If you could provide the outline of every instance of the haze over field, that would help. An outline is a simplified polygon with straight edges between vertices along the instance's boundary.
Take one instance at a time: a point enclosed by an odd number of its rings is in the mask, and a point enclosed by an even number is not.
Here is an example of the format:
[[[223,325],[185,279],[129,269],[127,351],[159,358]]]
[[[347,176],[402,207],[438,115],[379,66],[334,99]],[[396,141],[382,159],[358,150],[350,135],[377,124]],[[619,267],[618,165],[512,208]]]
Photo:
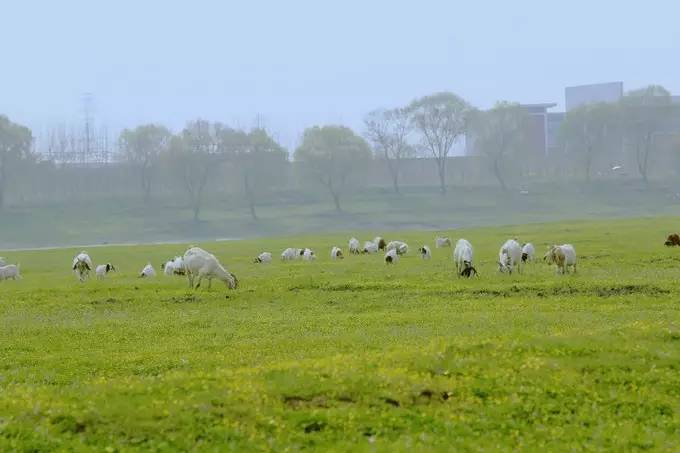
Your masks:
[[[82,121],[81,93],[94,94],[97,119],[112,131],[156,121],[179,131],[186,121],[200,117],[249,128],[258,113],[287,149],[297,147],[303,129],[314,124],[341,123],[360,129],[364,114],[373,108],[403,105],[415,97],[451,89],[481,108],[491,107],[496,100],[505,99],[521,102],[562,102],[564,86],[621,79],[631,88],[657,83],[680,94],[680,62],[674,56],[680,52],[679,4],[671,0],[635,2],[577,0],[568,2],[506,1],[459,2],[426,0],[421,2],[363,1],[324,2],[302,1],[120,1],[112,2],[68,1],[52,2],[31,0],[4,2],[0,38],[5,43],[0,90],[1,112],[41,134],[58,123]]]
[[[670,1],[648,1],[643,8],[613,1],[578,1],[557,5],[537,1],[437,2],[269,2],[136,2],[128,0],[103,4],[82,1],[40,2],[28,0],[4,5],[0,39],[6,43],[0,89],[0,213],[3,224],[0,248],[88,243],[210,239],[356,229],[444,228],[574,218],[680,214],[680,64],[674,56],[680,51],[680,32],[675,22],[680,6]]]

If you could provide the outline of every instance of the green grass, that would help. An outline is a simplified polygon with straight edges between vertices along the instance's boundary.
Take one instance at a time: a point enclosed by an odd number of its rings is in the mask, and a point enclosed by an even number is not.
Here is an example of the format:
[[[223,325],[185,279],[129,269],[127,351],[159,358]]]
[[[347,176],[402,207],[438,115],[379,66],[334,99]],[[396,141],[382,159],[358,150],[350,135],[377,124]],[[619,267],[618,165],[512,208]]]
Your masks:
[[[668,187],[655,186],[648,190],[642,190],[637,181],[598,182],[586,187],[579,183],[560,185],[531,185],[529,195],[523,196],[515,189],[505,193],[494,187],[451,187],[447,196],[441,196],[436,187],[404,187],[402,196],[396,196],[389,189],[377,187],[352,190],[342,198],[344,212],[337,214],[327,193],[320,188],[312,193],[303,191],[290,191],[272,194],[257,206],[259,221],[253,221],[243,200],[238,194],[207,194],[199,224],[193,223],[191,211],[183,198],[155,198],[147,206],[138,198],[100,198],[57,204],[29,204],[21,206],[10,206],[0,212],[0,248],[15,248],[59,245],[213,240],[221,238],[246,238],[300,234],[311,234],[341,232],[354,229],[391,231],[402,230],[429,230],[509,224],[524,224],[574,218],[587,219],[604,219],[653,215],[680,216],[680,203],[670,195],[678,191]]]
[[[68,269],[76,249],[1,253],[22,266],[24,280],[0,283],[0,450],[39,451],[66,450],[287,450],[310,449],[342,451],[637,450],[677,451],[680,446],[680,251],[662,246],[666,233],[677,230],[679,218],[648,218],[624,221],[572,222],[451,231],[452,238],[467,237],[475,246],[479,279],[455,279],[449,249],[433,249],[434,260],[425,263],[413,253],[394,266],[385,266],[379,256],[350,257],[335,263],[327,257],[332,244],[345,245],[350,234],[367,240],[376,232],[282,238],[205,244],[242,282],[238,290],[228,291],[221,285],[192,293],[182,278],[136,279],[135,275],[149,259],[156,265],[182,251],[184,246],[107,247],[88,250],[96,262],[112,261],[121,271],[105,281],[79,284]],[[541,262],[528,267],[523,275],[497,275],[495,265],[498,246],[512,235],[535,243],[540,251],[553,242],[573,242],[580,258],[578,275],[560,276]],[[311,246],[320,255],[316,263],[251,264],[252,257],[264,249],[278,254],[286,246]],[[384,235],[408,241],[413,249],[425,242],[432,244],[435,232],[409,232]]]

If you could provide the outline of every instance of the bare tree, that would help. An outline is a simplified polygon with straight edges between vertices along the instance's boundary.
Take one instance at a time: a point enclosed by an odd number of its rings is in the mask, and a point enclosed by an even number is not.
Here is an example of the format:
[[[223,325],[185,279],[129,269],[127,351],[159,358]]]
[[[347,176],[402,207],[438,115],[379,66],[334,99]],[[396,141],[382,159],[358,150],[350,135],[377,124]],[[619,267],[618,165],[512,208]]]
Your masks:
[[[31,130],[24,126],[12,122],[5,116],[0,115],[0,208],[4,206],[6,180],[12,168],[22,161],[31,157],[33,140]]]
[[[416,130],[420,132],[423,143],[430,151],[436,162],[440,181],[440,188],[442,195],[446,194],[446,165],[449,154],[456,141],[465,133],[470,106],[465,100],[452,93],[442,92],[414,100],[406,109]]]
[[[188,123],[180,134],[172,138],[168,155],[171,165],[177,173],[189,198],[195,223],[200,221],[200,213],[205,188],[213,171],[223,160],[218,139],[219,131],[223,126],[218,123],[213,124],[203,120],[197,120]]]
[[[408,137],[412,130],[412,124],[408,113],[406,109],[399,108],[390,110],[376,110],[369,113],[365,119],[366,135],[370,142],[373,143],[374,149],[385,159],[392,179],[393,186],[395,193],[400,194],[399,181],[401,166],[401,159],[411,154],[413,149],[408,142]]]
[[[638,169],[646,188],[649,184],[648,173],[650,156],[655,147],[654,138],[660,131],[669,115],[669,110],[674,107],[671,101],[670,94],[665,88],[657,85],[652,85],[645,88],[629,92],[621,101],[621,115],[626,137],[634,147]]]
[[[126,129],[121,132],[119,140],[119,145],[124,158],[130,163],[138,167],[140,171],[140,180],[145,203],[149,201],[151,192],[153,179],[152,177],[153,169],[161,154],[167,150],[172,135],[168,129],[163,126],[150,124],[141,126],[132,130]]]
[[[488,158],[491,164],[492,170],[502,189],[507,192],[506,178],[503,173],[503,165],[508,156],[513,153],[518,154],[527,145],[527,129],[529,120],[528,111],[518,104],[503,101],[497,103],[492,109],[485,111],[476,111],[471,116],[470,127],[474,140],[475,147]]]

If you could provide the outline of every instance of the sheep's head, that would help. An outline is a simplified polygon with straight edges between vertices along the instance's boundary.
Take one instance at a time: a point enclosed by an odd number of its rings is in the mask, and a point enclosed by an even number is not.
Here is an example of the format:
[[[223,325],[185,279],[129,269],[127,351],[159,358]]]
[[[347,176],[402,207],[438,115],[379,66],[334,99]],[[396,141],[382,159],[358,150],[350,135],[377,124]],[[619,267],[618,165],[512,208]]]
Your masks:
[[[116,270],[114,266],[112,264],[108,263],[106,265],[106,272],[115,272]]]
[[[555,251],[557,247],[558,246],[554,245],[553,246],[549,248],[543,259],[549,265],[551,265],[555,263]]]
[[[466,265],[460,275],[464,277],[469,278],[473,276],[473,275],[477,275],[478,277],[478,273],[474,267],[472,266],[467,262],[466,261]]]
[[[261,259],[260,257],[256,257],[253,262],[256,263],[261,263]]]
[[[522,253],[522,257],[521,258],[522,262],[526,262],[528,259],[528,254],[526,253]]]
[[[381,238],[378,243],[378,249],[380,250],[384,250],[386,248],[387,244],[385,240]]]
[[[389,264],[393,262],[393,257],[390,255],[389,255],[385,257],[385,262]]]
[[[226,283],[229,289],[237,289],[239,282],[238,278],[232,273],[228,273],[228,277],[226,281]]]

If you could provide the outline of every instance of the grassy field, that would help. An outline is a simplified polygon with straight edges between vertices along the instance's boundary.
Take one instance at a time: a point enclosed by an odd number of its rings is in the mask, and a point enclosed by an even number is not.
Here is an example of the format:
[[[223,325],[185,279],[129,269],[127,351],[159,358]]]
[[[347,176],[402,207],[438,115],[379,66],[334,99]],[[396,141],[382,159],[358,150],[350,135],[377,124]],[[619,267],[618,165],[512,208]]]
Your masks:
[[[441,196],[436,187],[405,187],[401,196],[395,195],[388,189],[378,187],[352,190],[343,197],[343,212],[337,213],[326,191],[277,193],[267,202],[261,202],[257,208],[259,220],[253,221],[243,200],[236,194],[211,194],[206,198],[198,225],[192,219],[192,214],[184,199],[155,198],[147,206],[138,198],[127,199],[99,198],[55,204],[28,204],[21,206],[9,206],[0,212],[0,249],[82,244],[112,244],[128,242],[139,243],[181,241],[213,241],[220,238],[249,238],[298,234],[312,234],[342,232],[357,229],[369,231],[430,230],[511,224],[541,223],[573,218],[586,219],[605,219],[649,216],[680,216],[680,202],[671,187],[656,186],[644,191],[636,181],[611,181],[591,184],[533,185],[528,195],[522,195],[515,189],[503,193],[495,187],[451,187],[446,196]]]
[[[604,222],[571,222],[450,231],[451,238],[466,237],[475,245],[479,279],[463,280],[454,277],[450,249],[435,249],[432,262],[423,262],[414,252],[390,268],[377,256],[359,256],[332,263],[327,254],[334,243],[345,247],[350,234],[368,240],[377,231],[204,244],[242,281],[238,290],[228,291],[221,285],[192,293],[182,278],[137,279],[135,275],[149,260],[157,265],[183,250],[184,246],[154,246],[90,248],[95,263],[112,261],[121,271],[105,281],[79,284],[68,268],[76,249],[0,253],[23,268],[24,280],[0,283],[0,450],[38,451],[61,450],[129,451],[134,450],[285,450],[312,449],[342,451],[636,450],[679,451],[680,440],[680,250],[662,246],[667,232],[680,230],[678,218],[647,218]],[[498,275],[495,267],[497,248],[512,236],[535,243],[540,251],[552,242],[573,242],[580,258],[578,275],[560,276],[541,262],[528,266],[523,275]],[[315,263],[252,264],[252,258],[263,249],[278,253],[287,246],[315,248],[320,258]],[[383,233],[389,239],[405,239],[413,248],[434,241],[435,232]]]

